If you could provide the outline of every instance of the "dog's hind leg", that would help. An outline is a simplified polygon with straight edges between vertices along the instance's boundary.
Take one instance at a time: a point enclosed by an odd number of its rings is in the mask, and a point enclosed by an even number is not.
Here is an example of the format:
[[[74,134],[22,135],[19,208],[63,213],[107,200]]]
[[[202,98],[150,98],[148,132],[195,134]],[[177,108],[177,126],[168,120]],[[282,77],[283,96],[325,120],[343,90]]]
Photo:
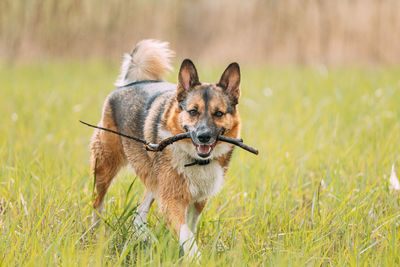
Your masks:
[[[96,211],[93,212],[93,223],[97,222],[99,212],[101,215],[104,204],[104,197],[113,179],[124,164],[126,160],[122,151],[122,147],[120,137],[111,133],[110,133],[96,129],[93,135],[90,147],[91,151],[91,171],[95,180],[95,189],[96,197],[93,206]],[[117,128],[113,119],[111,109],[106,101],[103,111],[102,119],[99,125],[117,131]]]

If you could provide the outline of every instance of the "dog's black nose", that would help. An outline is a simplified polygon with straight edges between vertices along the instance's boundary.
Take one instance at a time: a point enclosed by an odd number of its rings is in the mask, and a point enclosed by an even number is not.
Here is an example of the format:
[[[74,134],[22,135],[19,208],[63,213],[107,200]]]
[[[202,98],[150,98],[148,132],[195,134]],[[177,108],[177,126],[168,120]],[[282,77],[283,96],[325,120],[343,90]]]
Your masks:
[[[199,133],[197,137],[200,142],[205,143],[209,142],[209,141],[211,138],[211,131],[209,130],[205,130],[200,132]]]

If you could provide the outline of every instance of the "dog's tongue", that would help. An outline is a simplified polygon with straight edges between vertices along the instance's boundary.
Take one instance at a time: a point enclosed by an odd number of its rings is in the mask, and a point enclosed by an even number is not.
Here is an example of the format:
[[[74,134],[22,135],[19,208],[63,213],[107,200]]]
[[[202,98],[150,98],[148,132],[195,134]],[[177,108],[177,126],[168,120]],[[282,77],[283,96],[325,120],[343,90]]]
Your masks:
[[[198,145],[197,147],[198,151],[202,154],[208,154],[211,150],[211,146],[209,145]]]

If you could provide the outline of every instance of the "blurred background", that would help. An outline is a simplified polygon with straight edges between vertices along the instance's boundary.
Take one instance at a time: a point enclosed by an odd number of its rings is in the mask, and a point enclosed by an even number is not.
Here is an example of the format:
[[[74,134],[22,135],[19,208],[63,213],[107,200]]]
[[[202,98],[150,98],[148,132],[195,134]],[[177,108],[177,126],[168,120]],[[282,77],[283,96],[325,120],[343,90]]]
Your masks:
[[[243,63],[260,64],[315,64],[338,65],[380,64],[391,65],[400,62],[400,1],[396,0],[256,0],[189,1],[175,0],[166,1],[82,0],[0,0],[0,60],[7,62],[33,62],[52,59],[102,59],[118,63],[122,57],[122,53],[130,51],[134,43],[144,38],[153,38],[169,41],[179,58],[187,57],[209,63],[233,60]]]

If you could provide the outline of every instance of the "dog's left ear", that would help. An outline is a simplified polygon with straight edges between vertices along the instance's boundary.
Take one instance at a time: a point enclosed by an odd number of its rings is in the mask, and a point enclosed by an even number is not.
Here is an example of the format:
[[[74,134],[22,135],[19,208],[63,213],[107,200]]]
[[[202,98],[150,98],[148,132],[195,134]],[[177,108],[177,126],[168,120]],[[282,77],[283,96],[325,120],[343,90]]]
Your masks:
[[[226,69],[222,75],[218,84],[217,85],[221,87],[229,94],[230,94],[234,102],[234,104],[238,104],[238,102],[240,95],[240,87],[239,89],[240,81],[240,68],[238,64],[239,63],[234,62],[229,65]]]

